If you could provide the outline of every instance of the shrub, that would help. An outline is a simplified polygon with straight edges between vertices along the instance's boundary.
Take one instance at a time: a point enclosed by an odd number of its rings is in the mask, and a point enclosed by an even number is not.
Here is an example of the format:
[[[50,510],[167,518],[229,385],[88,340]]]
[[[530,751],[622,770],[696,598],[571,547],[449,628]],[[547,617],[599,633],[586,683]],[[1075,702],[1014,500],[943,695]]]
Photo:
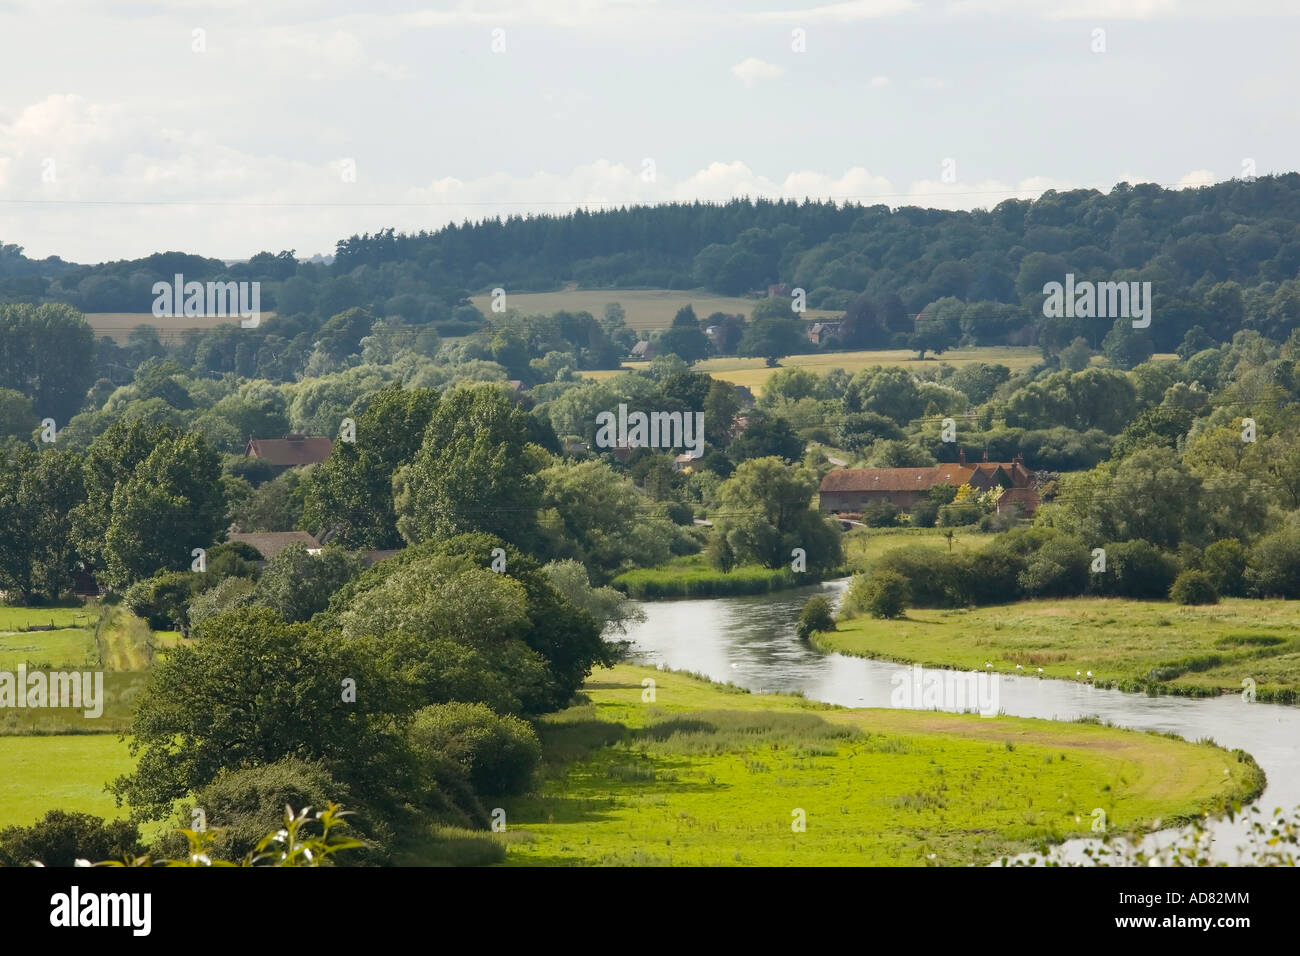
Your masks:
[[[967,578],[965,568],[958,556],[924,546],[909,546],[888,551],[874,563],[872,570],[890,571],[900,575],[908,584],[908,600],[914,607],[944,607],[963,606],[969,602]]]
[[[1209,574],[1205,571],[1187,570],[1179,574],[1169,590],[1169,598],[1182,605],[1201,605],[1218,603],[1219,595]]]
[[[417,712],[408,730],[408,740],[416,755],[426,761],[442,756],[449,758],[461,766],[478,793],[504,796],[525,793],[531,788],[541,755],[540,743],[531,725],[513,716],[497,714],[481,703],[446,703],[426,707]]]
[[[935,501],[927,499],[923,499],[914,506],[911,512],[911,525],[919,527],[933,527],[937,519],[941,505]]]
[[[73,867],[78,859],[98,861],[135,856],[143,850],[137,825],[123,820],[110,821],[88,814],[51,810],[40,820],[30,826],[12,826],[0,830],[0,866],[25,866],[37,861],[48,867]]]
[[[268,832],[273,832],[283,825],[286,805],[324,810],[335,796],[346,798],[354,813],[350,821],[358,836],[366,840],[369,850],[351,856],[351,863],[382,862],[386,856],[384,845],[390,836],[387,826],[369,813],[359,811],[345,787],[319,762],[287,757],[272,763],[236,770],[224,770],[211,783],[195,792],[192,804],[182,809],[178,824],[189,829],[194,821],[193,808],[202,808],[207,828],[215,833],[208,852],[218,859],[236,861],[244,858]],[[183,852],[184,839],[174,831],[153,847],[155,855],[175,856]]]
[[[1067,535],[1059,535],[1048,540],[1027,558],[1025,569],[1017,576],[1018,583],[1027,597],[1059,597],[1080,595],[1087,586],[1090,561],[1090,552],[1081,540]]]
[[[809,638],[814,631],[830,631],[835,630],[835,623],[830,603],[825,597],[819,595],[811,598],[805,605],[801,612],[796,625],[796,632],[798,637],[805,640]]]
[[[187,607],[192,598],[202,590],[205,583],[203,575],[195,572],[164,572],[132,584],[123,594],[123,603],[133,613],[147,620],[154,630],[178,629],[184,632],[188,629]]]
[[[862,522],[870,527],[892,527],[898,523],[898,517],[901,512],[899,508],[888,500],[868,503],[863,509],[861,517]]]
[[[1138,539],[1124,542],[1106,544],[1107,571],[1099,577],[1099,591],[1104,594],[1132,598],[1162,598],[1167,596],[1179,570],[1177,559],[1144,540]]]
[[[851,613],[866,613],[878,618],[892,619],[902,616],[910,599],[910,589],[907,578],[896,572],[885,569],[877,568],[865,574],[854,575],[845,603]]]

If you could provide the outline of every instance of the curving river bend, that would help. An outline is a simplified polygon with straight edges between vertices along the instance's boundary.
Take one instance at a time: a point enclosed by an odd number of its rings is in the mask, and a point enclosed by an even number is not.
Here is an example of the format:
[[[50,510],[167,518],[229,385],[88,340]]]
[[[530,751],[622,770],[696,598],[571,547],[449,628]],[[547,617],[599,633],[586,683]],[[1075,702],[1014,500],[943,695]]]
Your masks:
[[[801,692],[808,698],[850,707],[891,707],[892,676],[904,665],[817,651],[795,637],[794,624],[807,598],[821,592],[837,604],[847,585],[847,579],[769,595],[643,603],[647,619],[627,629],[636,658],[644,664],[700,673],[719,681],[729,681],[756,692]],[[1300,707],[1246,702],[1237,694],[1211,698],[1154,697],[1100,689],[1072,682],[1001,674],[999,708],[1008,715],[1064,720],[1093,715],[1121,727],[1173,733],[1192,741],[1209,738],[1221,746],[1249,751],[1267,776],[1267,786],[1257,805],[1268,815],[1277,805],[1289,810],[1300,805]],[[1237,846],[1245,841],[1245,825],[1222,820],[1212,823],[1215,856],[1231,864],[1238,859]],[[1089,840],[1068,841],[1060,850],[1068,859],[1078,859]],[[1177,831],[1163,831],[1147,839],[1146,846],[1166,845]]]

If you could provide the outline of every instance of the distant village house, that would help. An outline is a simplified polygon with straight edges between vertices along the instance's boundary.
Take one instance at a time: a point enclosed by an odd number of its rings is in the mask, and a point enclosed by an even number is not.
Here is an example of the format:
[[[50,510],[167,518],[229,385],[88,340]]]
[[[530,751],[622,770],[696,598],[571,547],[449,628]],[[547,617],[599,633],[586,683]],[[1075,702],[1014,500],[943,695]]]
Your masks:
[[[322,462],[330,456],[332,449],[332,439],[325,437],[310,437],[298,434],[291,434],[279,439],[249,439],[245,452],[245,456],[265,460],[277,474],[289,468]]]
[[[829,513],[860,513],[871,504],[888,502],[907,512],[927,496],[930,489],[937,486],[959,487],[967,484],[980,493],[995,487],[1005,489],[996,502],[998,514],[1018,512],[1026,517],[1032,516],[1041,501],[1033,485],[1033,475],[1025,466],[1021,454],[1010,462],[983,462],[968,464],[963,450],[958,462],[920,468],[836,469],[823,478],[820,488],[820,510]]]

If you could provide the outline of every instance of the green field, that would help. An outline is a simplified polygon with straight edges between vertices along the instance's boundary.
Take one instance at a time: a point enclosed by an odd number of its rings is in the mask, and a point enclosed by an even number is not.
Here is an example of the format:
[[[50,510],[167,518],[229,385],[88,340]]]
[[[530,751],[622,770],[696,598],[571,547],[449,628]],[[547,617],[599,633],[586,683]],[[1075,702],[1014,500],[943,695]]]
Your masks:
[[[787,356],[781,360],[781,366],[805,368],[819,375],[837,367],[853,373],[872,366],[897,366],[912,370],[933,367],[941,361],[958,367],[975,362],[981,362],[1005,365],[1015,372],[1039,363],[1042,359],[1039,349],[1023,347],[990,347],[957,349],[945,352],[936,359],[930,355],[924,361],[918,360],[914,350],[886,350],[813,353]],[[752,359],[727,357],[706,360],[695,364],[693,370],[706,373],[717,379],[750,387],[756,394],[761,392],[763,384],[777,369],[768,368],[763,358]],[[618,374],[620,370],[601,370],[582,373],[584,377],[599,380]],[[627,362],[623,370],[648,368],[649,362]]]
[[[0,826],[31,824],[52,809],[90,813],[109,818],[126,816],[126,809],[114,807],[114,799],[103,790],[105,783],[133,769],[134,763],[125,744],[112,734],[62,736],[0,736]]]
[[[103,697],[101,711],[97,716],[87,716],[87,710],[93,710],[89,701],[80,710],[63,707],[17,707],[0,709],[0,735],[117,734],[128,728],[135,698],[142,691],[153,656],[152,636],[146,623],[119,606],[102,606],[92,603],[82,608],[42,608],[0,607],[0,624],[11,630],[7,633],[0,632],[0,670],[14,672],[24,663],[29,670],[79,671],[83,673],[103,671]],[[53,622],[59,630],[15,632],[14,628],[49,624]]]
[[[157,318],[150,312],[137,313],[86,313],[85,318],[94,331],[96,338],[108,337],[121,346],[128,342],[130,335],[137,327],[144,325],[154,329],[161,344],[171,346],[177,345],[188,334],[210,330],[224,324],[236,324],[240,321],[238,317],[228,318],[181,316]],[[276,316],[274,312],[263,312],[260,317],[262,324]]]
[[[77,607],[32,608],[0,606],[0,670],[12,671],[22,664],[54,668],[83,665],[96,659],[93,631],[97,612]],[[58,629],[51,631],[25,631],[21,629],[35,626],[48,626],[52,624]]]
[[[650,331],[667,328],[678,310],[687,305],[692,306],[698,318],[703,319],[715,312],[749,315],[761,299],[722,296],[702,291],[639,289],[580,290],[575,288],[562,291],[542,293],[512,293],[507,290],[506,307],[524,314],[551,314],[558,311],[587,312],[598,318],[603,316],[606,303],[617,302],[623,306],[628,328]],[[471,301],[484,315],[492,316],[490,293],[471,297]],[[802,314],[809,321],[841,317],[842,311],[810,310]]]
[[[507,815],[508,862],[517,865],[952,865],[984,863],[1052,841],[1088,833],[1093,809],[1103,808],[1113,829],[1145,828],[1158,818],[1168,825],[1258,791],[1263,777],[1255,766],[1213,746],[1087,724],[899,710],[846,710],[787,696],[752,695],[683,675],[630,665],[595,672],[585,688],[589,700],[542,721],[548,776],[540,796],[501,801]],[[643,704],[642,679],[654,679],[656,702]],[[792,831],[797,809],[806,813],[806,832]]]
[[[865,570],[868,564],[887,552],[897,548],[917,546],[948,550],[955,552],[982,548],[992,539],[993,535],[959,528],[955,530],[950,544],[944,533],[944,529],[855,529],[842,536],[842,545],[846,566],[855,571]]]
[[[826,650],[959,669],[982,669],[990,662],[996,671],[1037,675],[1040,666],[1044,677],[1087,681],[1090,670],[1096,684],[1129,690],[1198,695],[1243,691],[1243,680],[1254,680],[1259,700],[1294,700],[1300,691],[1300,601],[1227,599],[1218,605],[1187,607],[1165,602],[1094,598],[1026,602],[967,610],[909,609],[904,619],[889,621],[862,617],[842,622],[835,632],[815,635],[815,642]]]

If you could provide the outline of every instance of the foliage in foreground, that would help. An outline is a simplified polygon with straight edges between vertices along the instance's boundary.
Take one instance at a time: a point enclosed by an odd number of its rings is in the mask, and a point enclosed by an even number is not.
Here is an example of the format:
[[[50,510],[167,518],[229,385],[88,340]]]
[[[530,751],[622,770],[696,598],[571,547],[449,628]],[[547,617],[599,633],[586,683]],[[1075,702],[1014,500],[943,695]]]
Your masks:
[[[1142,848],[1139,841],[1131,837],[1112,838],[1109,834],[1102,837],[1099,845],[1083,848],[1084,861],[1063,860],[1059,847],[1043,854],[1042,858],[1032,856],[1015,860],[1001,859],[1002,866],[1031,866],[1164,867],[1190,867],[1229,866],[1228,862],[1215,860],[1211,850],[1213,836],[1205,822],[1209,817],[1208,813],[1193,820],[1191,828],[1166,847],[1152,851]],[[1276,807],[1270,819],[1265,819],[1258,807],[1252,806],[1248,811],[1253,815],[1248,831],[1248,843],[1238,846],[1239,860],[1235,865],[1266,867],[1294,867],[1300,864],[1300,807],[1288,812]],[[1228,820],[1232,821],[1240,810],[1239,803],[1226,811]]]

